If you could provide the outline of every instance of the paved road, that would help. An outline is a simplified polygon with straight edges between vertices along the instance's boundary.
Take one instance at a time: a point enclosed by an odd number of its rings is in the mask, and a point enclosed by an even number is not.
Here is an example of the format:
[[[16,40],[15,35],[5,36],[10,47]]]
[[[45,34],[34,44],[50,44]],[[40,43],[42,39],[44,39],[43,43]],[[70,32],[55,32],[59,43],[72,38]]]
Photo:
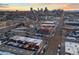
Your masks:
[[[50,55],[56,55],[57,54],[58,44],[59,44],[63,41],[62,38],[62,30],[63,22],[62,24],[63,18],[63,16],[62,16],[59,21],[59,23],[55,31],[55,35],[56,36],[52,37],[52,39],[48,41],[48,49],[47,54]]]

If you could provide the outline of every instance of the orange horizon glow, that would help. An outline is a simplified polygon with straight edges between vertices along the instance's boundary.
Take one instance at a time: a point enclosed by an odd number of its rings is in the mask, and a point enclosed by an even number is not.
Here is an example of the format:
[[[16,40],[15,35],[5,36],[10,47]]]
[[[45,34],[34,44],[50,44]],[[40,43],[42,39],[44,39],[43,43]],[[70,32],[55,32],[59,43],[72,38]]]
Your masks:
[[[40,3],[36,4],[10,4],[4,7],[5,6],[0,7],[0,10],[6,10],[13,11],[17,10],[22,11],[30,10],[30,6],[31,7],[36,10],[37,10],[38,7],[39,9],[42,8],[44,9],[46,7],[50,10],[57,9],[70,10],[79,10],[79,6],[78,8],[79,4],[59,4],[55,3],[57,4],[45,3],[47,4],[43,3],[38,4]]]

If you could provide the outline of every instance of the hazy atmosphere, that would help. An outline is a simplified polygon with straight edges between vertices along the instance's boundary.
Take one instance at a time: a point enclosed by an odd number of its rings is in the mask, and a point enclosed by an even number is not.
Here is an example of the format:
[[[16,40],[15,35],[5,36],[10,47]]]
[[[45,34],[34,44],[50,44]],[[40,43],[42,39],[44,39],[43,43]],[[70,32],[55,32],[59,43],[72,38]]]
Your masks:
[[[30,6],[31,7],[35,9],[40,8],[48,7],[49,10],[55,9],[59,9],[70,10],[79,10],[79,6],[78,8],[79,4],[59,4],[61,3],[57,4],[52,3],[54,4],[49,3],[51,4],[47,3],[40,3],[36,4],[38,3],[35,4],[31,3],[33,4],[29,3],[11,3],[7,4],[3,3],[4,4],[0,4],[0,10],[10,10],[11,11],[18,10],[22,11],[29,10]]]

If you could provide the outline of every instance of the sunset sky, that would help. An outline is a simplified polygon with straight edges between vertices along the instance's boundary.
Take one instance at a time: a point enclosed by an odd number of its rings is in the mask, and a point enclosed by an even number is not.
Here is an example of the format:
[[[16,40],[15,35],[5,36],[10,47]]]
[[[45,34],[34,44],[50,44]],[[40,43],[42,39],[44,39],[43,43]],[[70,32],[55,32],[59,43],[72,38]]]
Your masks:
[[[0,4],[0,10],[8,10],[13,11],[17,10],[24,11],[29,10],[31,6],[33,9],[34,9],[47,7],[49,10],[55,9],[59,9],[70,10],[79,10],[79,4],[61,4],[53,3],[55,4],[47,3],[37,3],[39,4],[35,3],[36,4],[32,3],[33,4],[29,3],[24,4],[26,3],[11,3],[13,4],[9,3],[7,4]]]

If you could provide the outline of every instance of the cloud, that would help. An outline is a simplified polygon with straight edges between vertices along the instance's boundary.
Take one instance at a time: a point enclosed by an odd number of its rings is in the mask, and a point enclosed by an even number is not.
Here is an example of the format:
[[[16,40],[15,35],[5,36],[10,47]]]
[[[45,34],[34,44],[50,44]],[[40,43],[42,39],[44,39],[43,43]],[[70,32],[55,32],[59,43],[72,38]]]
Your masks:
[[[74,4],[69,4],[62,9],[64,9],[69,10],[67,9],[72,10],[79,10],[79,4],[77,3],[72,3]]]
[[[76,9],[79,8],[79,4],[70,4],[69,6],[72,8]]]
[[[8,7],[8,4],[0,4],[0,8],[4,8]]]
[[[33,4],[29,3],[10,3],[7,5],[12,6],[31,6]]]

